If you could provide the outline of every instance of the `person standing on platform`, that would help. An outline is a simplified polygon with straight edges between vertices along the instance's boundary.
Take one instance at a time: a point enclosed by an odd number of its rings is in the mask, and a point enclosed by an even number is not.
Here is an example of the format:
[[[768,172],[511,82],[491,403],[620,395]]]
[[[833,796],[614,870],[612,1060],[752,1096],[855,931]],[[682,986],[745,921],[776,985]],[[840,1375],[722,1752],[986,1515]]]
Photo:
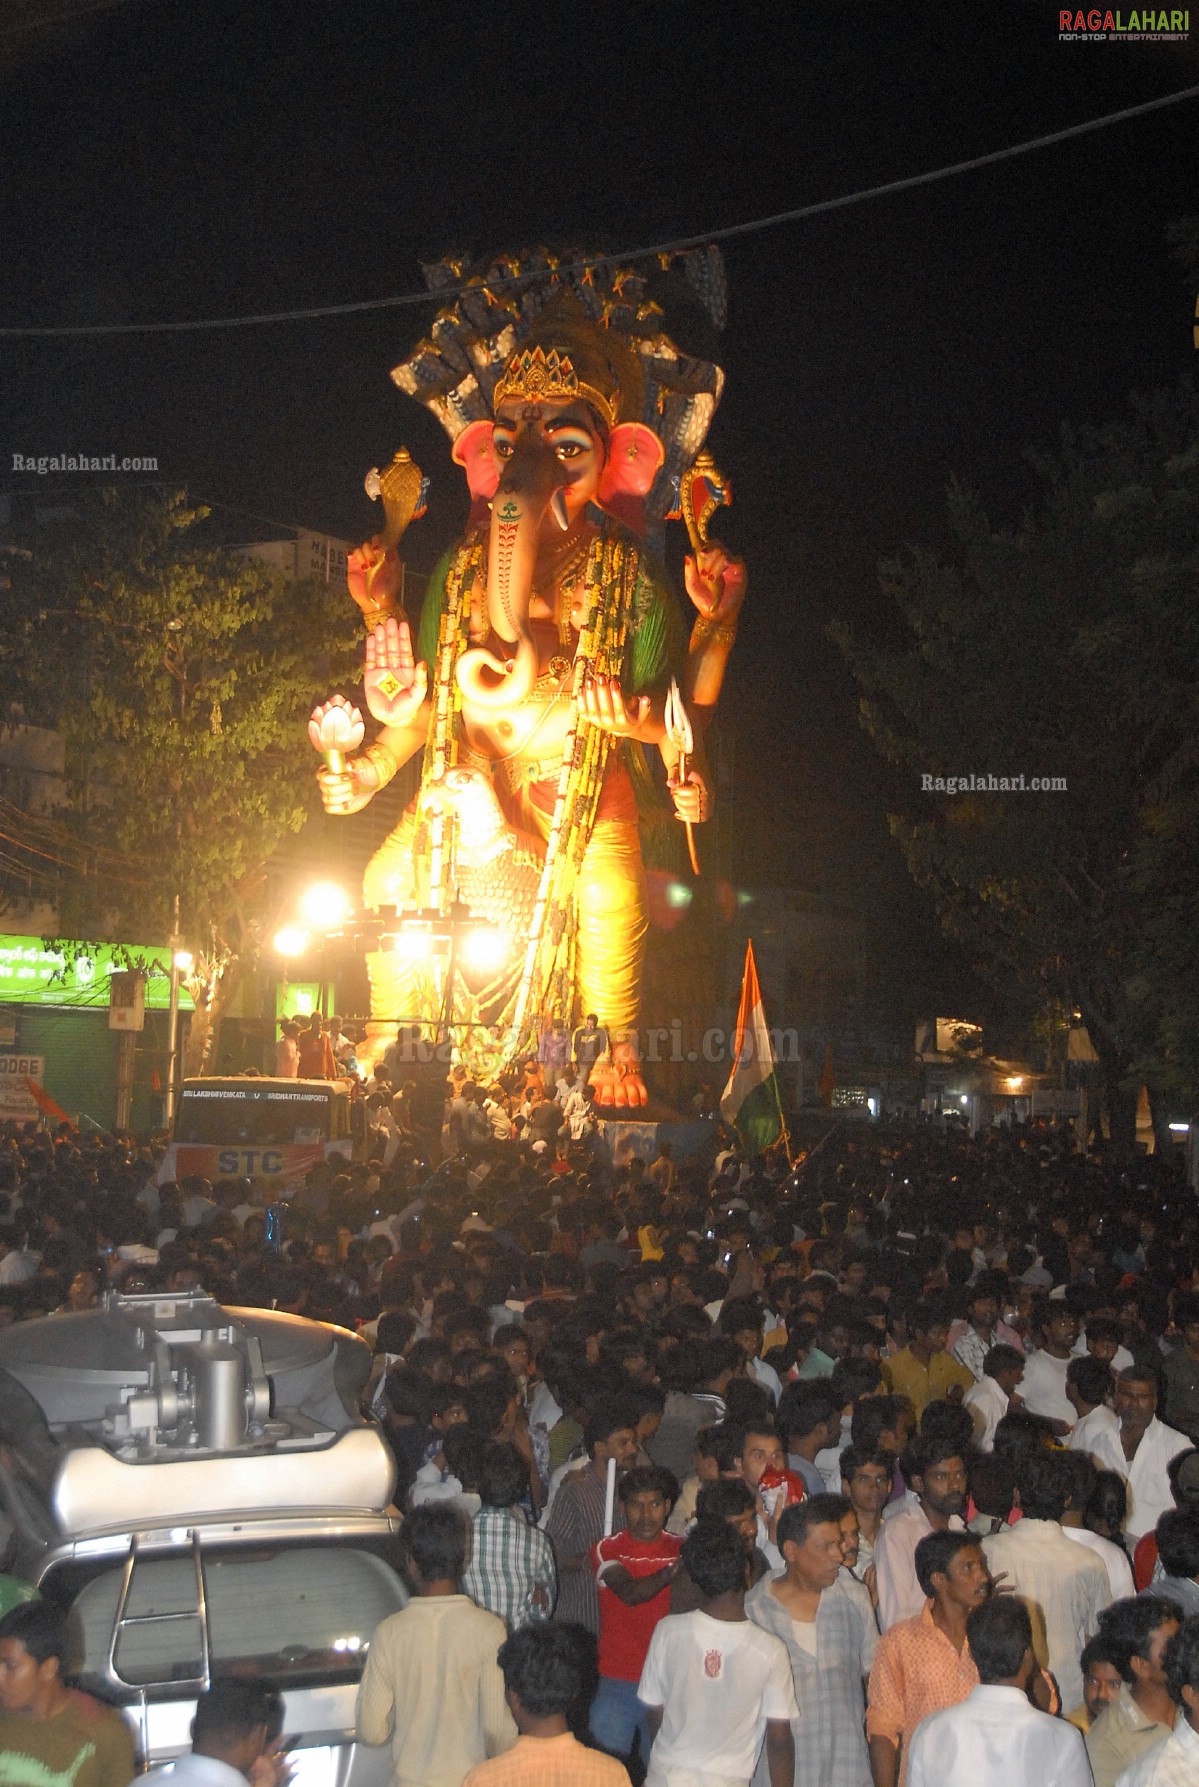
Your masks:
[[[562,1017],[555,1017],[542,1033],[538,1051],[538,1059],[543,1070],[546,1086],[553,1086],[561,1074],[569,1070],[571,1058],[571,1036]]]
[[[299,1026],[290,1020],[284,1020],[281,1024],[281,1034],[276,1046],[275,1078],[296,1078],[298,1073],[299,1055],[298,1046]]]
[[[577,1084],[580,1089],[586,1086],[597,1060],[608,1051],[609,1039],[606,1029],[600,1025],[597,1013],[588,1013],[583,1024],[579,1025],[573,1033],[572,1046],[577,1076]]]
[[[314,1011],[309,1018],[307,1029],[301,1032],[298,1039],[298,1077],[329,1080],[337,1077],[337,1065],[321,1014]]]

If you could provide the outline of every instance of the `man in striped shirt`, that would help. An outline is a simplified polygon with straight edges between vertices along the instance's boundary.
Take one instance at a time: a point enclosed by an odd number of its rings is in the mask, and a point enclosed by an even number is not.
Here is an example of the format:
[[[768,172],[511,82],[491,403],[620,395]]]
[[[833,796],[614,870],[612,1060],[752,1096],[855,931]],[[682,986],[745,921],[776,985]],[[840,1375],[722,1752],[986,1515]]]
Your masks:
[[[480,1482],[481,1506],[473,1518],[471,1557],[463,1578],[464,1589],[476,1603],[504,1620],[510,1633],[526,1625],[550,1619],[557,1590],[557,1575],[553,1549],[543,1532],[530,1525],[518,1504],[527,1480],[527,1465],[515,1447],[506,1442],[492,1441],[484,1449]]]
[[[597,1638],[599,1633],[599,1602],[590,1548],[604,1535],[604,1515],[608,1461],[614,1458],[618,1475],[635,1464],[637,1452],[636,1412],[621,1398],[597,1402],[588,1412],[583,1435],[589,1461],[563,1479],[544,1528],[554,1546],[560,1585],[556,1619],[583,1624]],[[614,1529],[624,1528],[623,1511],[617,1501],[614,1511]]]

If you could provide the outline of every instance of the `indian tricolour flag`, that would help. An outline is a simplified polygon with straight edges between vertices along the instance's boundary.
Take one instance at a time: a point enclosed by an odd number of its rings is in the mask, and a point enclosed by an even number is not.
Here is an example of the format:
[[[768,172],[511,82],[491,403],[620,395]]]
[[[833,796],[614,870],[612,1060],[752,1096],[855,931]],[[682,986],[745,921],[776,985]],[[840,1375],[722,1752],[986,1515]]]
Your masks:
[[[723,1115],[734,1126],[743,1143],[754,1152],[772,1145],[785,1132],[771,1040],[766,1022],[751,940],[748,944],[736,1031],[734,1063],[719,1104]]]

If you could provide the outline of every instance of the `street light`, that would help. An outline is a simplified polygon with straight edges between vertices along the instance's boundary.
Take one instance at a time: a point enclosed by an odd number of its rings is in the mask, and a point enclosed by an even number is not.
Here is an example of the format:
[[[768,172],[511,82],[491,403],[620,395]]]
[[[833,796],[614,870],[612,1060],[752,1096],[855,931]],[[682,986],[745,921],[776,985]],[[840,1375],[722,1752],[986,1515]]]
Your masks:
[[[300,897],[299,908],[301,915],[314,932],[337,930],[342,926],[352,910],[352,900],[342,887],[331,881],[322,881],[309,885]]]
[[[173,905],[169,986],[168,1031],[168,1070],[164,1104],[164,1122],[168,1130],[171,1125],[177,1100],[179,1076],[179,988],[181,977],[190,972],[194,964],[194,955],[179,946],[179,934],[180,904],[179,895],[174,895]]]
[[[455,896],[444,911],[439,908],[382,909],[377,915],[362,915],[352,932],[358,944],[396,955],[406,962],[419,963],[445,953],[445,970],[441,1007],[437,1022],[437,1039],[452,1031],[455,981],[460,965],[475,974],[493,974],[501,968],[511,953],[512,941],[509,935],[490,922],[476,916],[465,902]]]
[[[277,953],[288,958],[299,957],[306,953],[312,941],[310,933],[301,926],[294,924],[288,924],[281,927],[274,935],[273,946]]]

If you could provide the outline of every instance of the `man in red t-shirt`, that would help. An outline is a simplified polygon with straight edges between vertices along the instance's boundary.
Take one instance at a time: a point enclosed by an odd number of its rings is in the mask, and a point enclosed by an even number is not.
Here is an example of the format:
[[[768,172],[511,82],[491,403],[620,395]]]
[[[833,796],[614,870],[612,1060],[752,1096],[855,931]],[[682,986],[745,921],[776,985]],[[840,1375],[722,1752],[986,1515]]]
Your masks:
[[[670,1594],[683,1541],[663,1531],[678,1494],[678,1484],[672,1472],[657,1466],[633,1468],[619,1480],[617,1489],[625,1514],[626,1529],[594,1544],[590,1557],[596,1571],[600,1609],[599,1666],[600,1678],[590,1715],[590,1733],[600,1747],[628,1763],[637,1740],[643,1771],[648,1765],[651,1740],[644,1705],[637,1699],[637,1688],[654,1628],[670,1610]]]

